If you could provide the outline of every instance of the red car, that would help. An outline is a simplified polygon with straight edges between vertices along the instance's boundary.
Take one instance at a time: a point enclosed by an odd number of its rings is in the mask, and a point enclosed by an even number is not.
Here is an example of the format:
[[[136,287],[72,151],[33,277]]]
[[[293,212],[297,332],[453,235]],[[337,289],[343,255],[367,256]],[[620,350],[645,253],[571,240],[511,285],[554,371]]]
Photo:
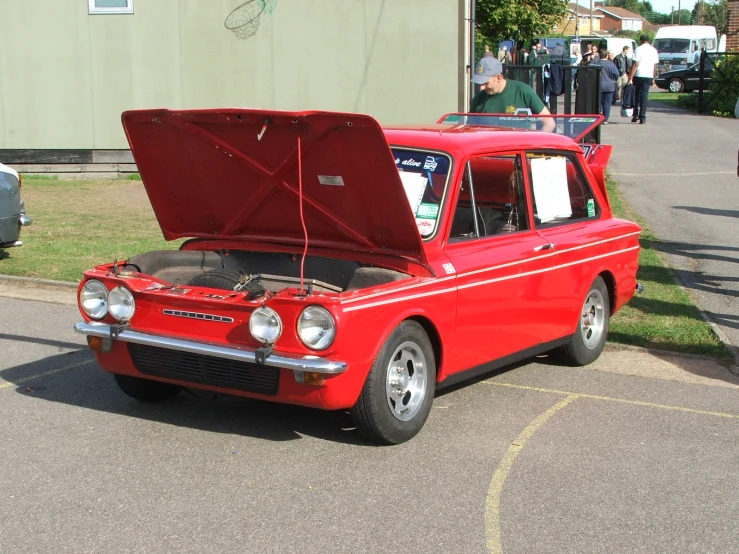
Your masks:
[[[147,193],[166,240],[189,238],[178,250],[149,252],[87,271],[79,287],[79,304],[84,320],[74,327],[86,336],[101,368],[112,373],[123,392],[139,400],[159,402],[187,387],[329,410],[350,409],[359,430],[369,439],[388,445],[412,438],[424,426],[437,389],[549,350],[574,366],[587,364],[599,357],[607,336],[610,316],[631,299],[635,291],[640,227],[612,216],[603,177],[611,146],[576,143],[602,121],[602,116],[555,116],[557,133],[530,131],[543,123],[540,117],[450,115],[440,124],[382,129],[372,117],[354,114],[223,109],[190,111],[144,110],[123,113],[123,124]]]

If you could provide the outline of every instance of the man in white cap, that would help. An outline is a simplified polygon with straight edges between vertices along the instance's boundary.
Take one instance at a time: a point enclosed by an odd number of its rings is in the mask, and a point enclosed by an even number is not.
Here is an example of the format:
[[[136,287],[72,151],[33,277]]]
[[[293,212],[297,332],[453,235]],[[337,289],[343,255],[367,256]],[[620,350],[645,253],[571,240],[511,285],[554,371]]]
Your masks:
[[[531,114],[550,115],[549,111],[542,101],[530,86],[519,81],[505,79],[502,72],[503,68],[501,62],[495,58],[483,57],[475,68],[475,72],[471,82],[477,85],[484,85],[480,91],[472,99],[470,112],[476,113],[514,114],[517,109],[529,109]],[[548,118],[544,122],[542,130],[551,131],[555,126],[553,118]]]

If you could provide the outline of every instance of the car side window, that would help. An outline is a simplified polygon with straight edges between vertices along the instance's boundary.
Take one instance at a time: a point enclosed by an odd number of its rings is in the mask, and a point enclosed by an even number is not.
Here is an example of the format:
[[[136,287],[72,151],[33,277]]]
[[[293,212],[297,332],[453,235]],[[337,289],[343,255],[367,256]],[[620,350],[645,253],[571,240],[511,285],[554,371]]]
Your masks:
[[[450,240],[460,240],[498,235],[529,229],[526,206],[521,157],[514,155],[506,156],[480,157],[469,161],[465,169],[449,236]]]
[[[535,228],[542,228],[564,223],[599,217],[600,209],[576,157],[568,153],[528,153],[527,158],[527,167],[532,187],[534,222]]]

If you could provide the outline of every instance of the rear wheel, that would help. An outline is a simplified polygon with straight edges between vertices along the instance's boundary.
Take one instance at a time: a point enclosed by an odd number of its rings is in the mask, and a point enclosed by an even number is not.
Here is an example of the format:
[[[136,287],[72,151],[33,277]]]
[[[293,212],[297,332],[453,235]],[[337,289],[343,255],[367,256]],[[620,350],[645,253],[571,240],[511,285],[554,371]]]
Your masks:
[[[668,86],[668,91],[675,93],[680,93],[684,91],[684,85],[683,81],[677,78],[674,78],[669,81]]]
[[[600,276],[595,279],[586,296],[578,323],[578,327],[568,343],[560,348],[558,352],[563,361],[569,365],[576,366],[584,366],[596,360],[603,350],[609,330],[610,302],[608,292],[604,280]]]
[[[157,402],[167,400],[175,397],[180,393],[181,388],[175,385],[125,375],[115,374],[114,378],[119,388],[127,395],[137,400],[148,402]]]
[[[405,321],[396,328],[384,344],[371,369],[358,400],[352,409],[351,414],[358,429],[366,438],[381,444],[397,444],[407,441],[418,433],[423,426],[429,414],[433,400],[436,380],[436,365],[432,345],[425,331],[416,321]]]

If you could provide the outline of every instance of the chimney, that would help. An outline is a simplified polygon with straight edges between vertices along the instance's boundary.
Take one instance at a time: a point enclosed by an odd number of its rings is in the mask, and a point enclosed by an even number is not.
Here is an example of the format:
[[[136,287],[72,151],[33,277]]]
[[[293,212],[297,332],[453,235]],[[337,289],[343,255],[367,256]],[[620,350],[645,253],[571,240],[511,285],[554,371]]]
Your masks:
[[[727,51],[739,52],[739,0],[728,0],[727,5],[727,14],[728,18],[726,48]]]

